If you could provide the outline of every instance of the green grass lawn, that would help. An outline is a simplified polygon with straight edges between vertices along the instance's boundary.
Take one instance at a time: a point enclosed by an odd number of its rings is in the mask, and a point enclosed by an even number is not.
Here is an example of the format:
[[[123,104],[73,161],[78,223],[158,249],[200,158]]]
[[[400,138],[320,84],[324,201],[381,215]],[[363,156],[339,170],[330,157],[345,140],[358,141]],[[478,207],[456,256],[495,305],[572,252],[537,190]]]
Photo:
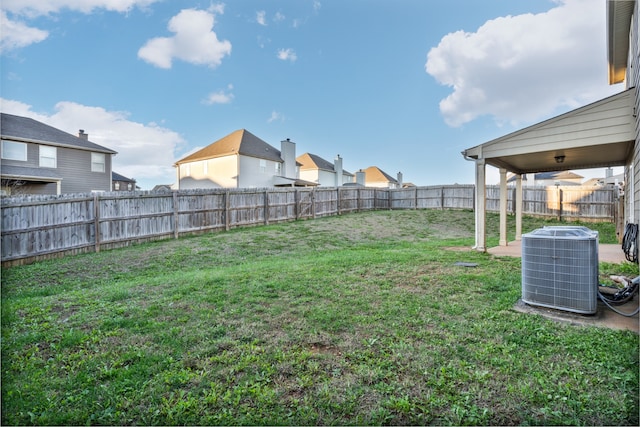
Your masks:
[[[521,293],[520,260],[453,248],[468,248],[473,245],[474,218],[471,211],[379,211],[235,230],[76,256],[2,270],[2,424],[229,425],[441,424],[450,425],[639,425],[638,335],[632,332],[564,324],[512,310]],[[600,264],[600,274],[638,275],[635,264]],[[599,230],[601,243],[616,241],[612,224],[586,224]],[[489,245],[497,244],[498,216],[488,215]],[[525,217],[523,232],[554,223]],[[478,264],[472,268],[455,265],[460,261]]]

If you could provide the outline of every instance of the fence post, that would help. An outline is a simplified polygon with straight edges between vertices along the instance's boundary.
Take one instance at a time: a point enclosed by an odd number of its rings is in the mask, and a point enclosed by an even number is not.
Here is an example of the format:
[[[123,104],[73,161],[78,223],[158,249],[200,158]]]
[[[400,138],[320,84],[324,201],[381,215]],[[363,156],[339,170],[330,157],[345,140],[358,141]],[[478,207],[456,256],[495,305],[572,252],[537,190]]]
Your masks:
[[[557,191],[558,207],[558,221],[562,221],[563,211],[563,191],[559,186],[557,187],[558,193]]]
[[[476,209],[476,185],[473,185],[472,190],[472,209],[475,213]]]
[[[173,214],[174,220],[174,238],[177,239],[179,238],[179,229],[178,231],[179,223],[179,212],[177,192],[173,191],[172,195],[174,215]]]
[[[441,198],[440,203],[441,201],[440,206],[441,210],[444,210],[445,208],[445,201],[444,186],[441,186],[441,190],[440,192]]]
[[[268,190],[265,190],[264,195],[264,224],[267,225],[269,224],[269,205]]]
[[[311,202],[312,218],[315,219],[316,219],[316,215],[315,196],[316,188],[314,187],[311,192]]]
[[[299,218],[299,211],[300,211],[298,206],[299,200],[299,192],[297,188],[294,188],[294,214],[295,220],[298,220]]]
[[[341,215],[341,196],[340,187],[336,187],[337,197],[337,215]]]
[[[95,252],[100,252],[100,225],[99,218],[100,220],[99,203],[99,193],[94,193],[94,224],[95,232],[94,230],[95,238]]]
[[[229,201],[230,193],[227,189],[224,194],[225,209],[224,212],[225,230],[229,232],[230,226],[230,222],[229,213],[230,203]]]

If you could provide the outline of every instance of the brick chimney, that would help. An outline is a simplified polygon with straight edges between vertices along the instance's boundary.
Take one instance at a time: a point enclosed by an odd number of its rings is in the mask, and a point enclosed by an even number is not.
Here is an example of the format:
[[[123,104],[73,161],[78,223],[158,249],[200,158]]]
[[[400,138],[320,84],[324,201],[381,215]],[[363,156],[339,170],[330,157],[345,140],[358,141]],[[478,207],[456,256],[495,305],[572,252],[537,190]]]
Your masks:
[[[81,128],[78,133],[78,137],[81,139],[88,141],[88,134],[84,132],[83,128],[82,130]]]

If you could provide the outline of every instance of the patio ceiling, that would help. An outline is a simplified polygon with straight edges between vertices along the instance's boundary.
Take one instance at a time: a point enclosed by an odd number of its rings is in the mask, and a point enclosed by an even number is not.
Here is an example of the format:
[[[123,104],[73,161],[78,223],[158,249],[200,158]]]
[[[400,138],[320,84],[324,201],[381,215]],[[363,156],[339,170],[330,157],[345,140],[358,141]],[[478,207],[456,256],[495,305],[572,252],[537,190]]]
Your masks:
[[[487,164],[518,174],[615,166],[624,166],[632,156],[635,137],[633,110],[634,90],[630,89],[620,93],[545,121],[466,150],[461,153],[465,158],[475,160],[483,159]]]

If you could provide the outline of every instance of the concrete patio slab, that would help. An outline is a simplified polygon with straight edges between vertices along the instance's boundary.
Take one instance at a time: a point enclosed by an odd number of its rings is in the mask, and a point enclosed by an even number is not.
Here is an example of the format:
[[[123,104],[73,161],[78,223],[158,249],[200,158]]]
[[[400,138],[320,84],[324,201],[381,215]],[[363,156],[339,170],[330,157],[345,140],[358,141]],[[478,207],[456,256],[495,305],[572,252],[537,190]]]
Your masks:
[[[598,258],[600,262],[617,263],[621,263],[627,260],[620,244],[598,244]],[[498,246],[486,249],[488,253],[498,256],[504,256],[521,257],[521,241],[512,241],[506,246]]]
[[[628,317],[617,313],[605,305],[602,301],[598,301],[597,313],[590,315],[584,315],[576,313],[531,305],[520,301],[513,307],[517,311],[524,313],[540,315],[550,319],[575,325],[604,327],[619,330],[629,330],[640,334],[640,317],[638,313],[633,316]],[[598,244],[598,257],[600,262],[605,262],[619,264],[627,261],[621,245],[613,244]],[[502,256],[521,257],[521,241],[514,241],[505,246],[490,247],[487,252],[496,256]],[[639,301],[637,293],[633,300],[621,306],[615,306],[616,310],[625,313],[632,313],[638,309]]]

